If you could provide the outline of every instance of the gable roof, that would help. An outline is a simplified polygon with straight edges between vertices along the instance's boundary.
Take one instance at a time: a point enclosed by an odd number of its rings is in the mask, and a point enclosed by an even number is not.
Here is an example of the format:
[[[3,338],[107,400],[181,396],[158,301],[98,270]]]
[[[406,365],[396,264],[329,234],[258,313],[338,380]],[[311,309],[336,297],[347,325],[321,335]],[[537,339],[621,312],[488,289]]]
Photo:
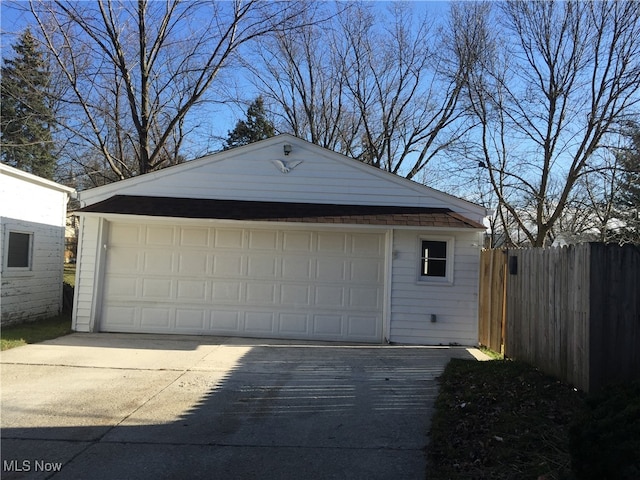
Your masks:
[[[66,193],[71,196],[74,196],[76,192],[73,188],[69,187],[21,170],[2,163],[0,163],[0,173],[13,177],[32,184]]]
[[[351,205],[247,201],[158,197],[148,197],[117,195],[108,199],[81,209],[81,213],[102,213],[187,218],[283,222],[352,224],[435,227],[485,229],[486,227],[448,209],[440,208],[366,205]]]
[[[355,205],[375,205],[447,208],[479,222],[486,215],[483,207],[382,170],[287,134],[282,134],[262,141],[214,154],[161,170],[79,193],[83,206],[90,205],[107,199],[115,195],[212,199],[224,200]],[[297,163],[285,174],[277,166],[278,161]],[[288,156],[283,149],[284,144],[292,147]]]

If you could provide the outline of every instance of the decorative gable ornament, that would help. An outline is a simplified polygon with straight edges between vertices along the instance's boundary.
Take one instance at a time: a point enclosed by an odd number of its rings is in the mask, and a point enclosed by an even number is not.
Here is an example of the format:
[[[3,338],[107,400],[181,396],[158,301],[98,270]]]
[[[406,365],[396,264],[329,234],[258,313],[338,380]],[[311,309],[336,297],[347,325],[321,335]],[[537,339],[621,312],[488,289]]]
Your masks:
[[[285,174],[288,173],[297,166],[302,163],[304,162],[300,160],[296,161],[294,161],[272,160],[271,161],[281,172]]]

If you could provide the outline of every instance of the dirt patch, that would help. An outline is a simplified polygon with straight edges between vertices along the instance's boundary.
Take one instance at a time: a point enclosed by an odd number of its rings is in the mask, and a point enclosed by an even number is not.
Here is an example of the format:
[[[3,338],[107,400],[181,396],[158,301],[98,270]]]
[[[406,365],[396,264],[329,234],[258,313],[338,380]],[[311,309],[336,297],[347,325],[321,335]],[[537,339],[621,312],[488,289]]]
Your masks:
[[[453,359],[449,364],[440,379],[440,393],[436,403],[436,412],[433,419],[429,449],[428,479],[573,479],[569,440],[569,432],[572,423],[584,407],[584,395],[567,385],[525,364],[512,361],[477,362]]]

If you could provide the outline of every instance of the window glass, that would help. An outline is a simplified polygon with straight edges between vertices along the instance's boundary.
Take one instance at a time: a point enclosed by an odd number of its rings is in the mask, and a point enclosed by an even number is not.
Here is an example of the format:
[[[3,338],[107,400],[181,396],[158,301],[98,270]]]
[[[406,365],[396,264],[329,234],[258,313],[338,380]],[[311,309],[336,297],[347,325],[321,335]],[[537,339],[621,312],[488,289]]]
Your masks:
[[[422,265],[421,272],[421,276],[434,277],[446,277],[447,267],[446,269],[447,255],[447,242],[441,241],[426,241],[422,241],[422,250],[421,261]]]
[[[27,233],[13,232],[9,232],[7,267],[12,268],[30,268],[30,256],[31,234]]]

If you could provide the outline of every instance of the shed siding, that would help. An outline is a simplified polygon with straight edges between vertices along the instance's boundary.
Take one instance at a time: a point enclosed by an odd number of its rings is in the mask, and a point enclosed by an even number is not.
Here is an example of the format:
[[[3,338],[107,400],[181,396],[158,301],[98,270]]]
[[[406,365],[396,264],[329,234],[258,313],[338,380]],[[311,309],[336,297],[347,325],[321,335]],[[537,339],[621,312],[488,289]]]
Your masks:
[[[7,325],[56,315],[62,310],[62,294],[64,239],[64,231],[67,197],[67,193],[41,185],[32,183],[2,172],[0,176],[0,297],[1,323]],[[10,231],[15,231],[32,234],[31,270],[27,271],[10,270],[5,267],[6,242]]]
[[[479,232],[457,232],[449,234],[441,231],[433,234],[440,236],[450,236],[455,238],[453,285],[422,284],[418,282],[419,248],[419,238],[429,236],[429,232],[419,231],[397,230],[394,235],[394,251],[397,257],[393,260],[392,277],[390,336],[391,341],[403,343],[433,344],[452,344],[477,345],[477,322],[470,319],[477,319],[479,242]],[[437,319],[435,323],[430,322],[430,314],[435,314]]]

